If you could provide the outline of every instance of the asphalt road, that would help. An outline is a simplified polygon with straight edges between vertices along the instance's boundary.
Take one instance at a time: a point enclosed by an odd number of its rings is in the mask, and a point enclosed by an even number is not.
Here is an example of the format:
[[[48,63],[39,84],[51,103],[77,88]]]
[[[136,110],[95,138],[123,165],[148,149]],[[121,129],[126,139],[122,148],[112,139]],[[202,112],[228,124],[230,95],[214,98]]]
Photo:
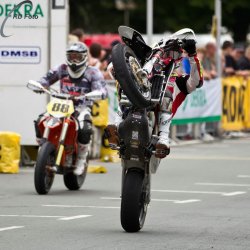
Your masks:
[[[152,198],[144,227],[139,233],[125,233],[121,227],[119,215],[120,209],[120,183],[121,169],[119,164],[109,163],[102,164],[109,170],[107,174],[88,174],[84,185],[80,191],[69,191],[64,187],[62,176],[57,176],[49,195],[41,196],[36,194],[33,184],[33,168],[21,168],[19,174],[0,174],[0,250],[43,250],[58,249],[62,250],[95,249],[175,249],[179,250],[194,249],[243,250],[250,249],[250,139],[240,139],[206,144],[177,147],[172,148],[171,156],[162,162],[158,172],[152,176]]]

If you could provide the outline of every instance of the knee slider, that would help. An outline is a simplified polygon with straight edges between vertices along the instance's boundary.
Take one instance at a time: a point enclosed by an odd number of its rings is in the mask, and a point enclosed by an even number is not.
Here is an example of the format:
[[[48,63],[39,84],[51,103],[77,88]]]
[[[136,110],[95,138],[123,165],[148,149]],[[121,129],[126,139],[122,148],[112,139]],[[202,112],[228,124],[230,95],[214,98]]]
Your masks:
[[[83,127],[79,129],[78,134],[78,141],[83,144],[88,144],[90,142],[92,131],[92,123],[89,121],[83,121]]]

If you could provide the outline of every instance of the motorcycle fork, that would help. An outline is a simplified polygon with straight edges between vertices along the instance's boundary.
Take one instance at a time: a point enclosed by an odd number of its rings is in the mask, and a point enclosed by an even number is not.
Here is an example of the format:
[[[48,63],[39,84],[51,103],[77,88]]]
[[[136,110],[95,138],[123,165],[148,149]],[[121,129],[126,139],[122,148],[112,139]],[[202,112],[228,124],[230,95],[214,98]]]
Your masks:
[[[64,150],[64,144],[65,140],[69,125],[70,121],[69,118],[65,118],[65,120],[63,122],[62,130],[60,136],[59,142],[59,146],[57,155],[56,160],[56,166],[60,166],[61,161]]]

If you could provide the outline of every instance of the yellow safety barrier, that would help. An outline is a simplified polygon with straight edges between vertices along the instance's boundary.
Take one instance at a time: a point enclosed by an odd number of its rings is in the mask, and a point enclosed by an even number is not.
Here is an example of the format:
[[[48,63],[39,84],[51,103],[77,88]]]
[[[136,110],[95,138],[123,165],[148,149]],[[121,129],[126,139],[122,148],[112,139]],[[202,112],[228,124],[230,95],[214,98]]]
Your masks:
[[[246,93],[247,91],[247,97],[245,101],[246,111],[246,117],[244,123],[245,128],[250,128],[250,78],[248,78],[247,83],[247,88]]]
[[[88,169],[88,173],[107,173],[107,169],[103,166],[99,165],[89,165]]]
[[[5,173],[17,173],[19,172],[20,152],[20,140],[21,136],[18,134],[11,132],[0,132],[0,172]]]
[[[107,126],[108,122],[108,99],[104,99],[106,100],[101,100],[97,102],[95,102],[92,108],[91,114],[92,113],[93,124],[98,127]]]
[[[222,94],[223,98],[222,103],[222,129],[229,131],[236,130],[240,130],[250,128],[250,109],[249,107],[250,103],[249,98],[250,100],[250,80],[246,78],[235,76],[224,78],[222,80]]]
[[[120,162],[120,157],[119,159],[118,151],[116,150],[112,150],[109,146],[108,140],[104,138],[104,133],[102,130],[102,136],[101,153],[101,160],[105,162]]]

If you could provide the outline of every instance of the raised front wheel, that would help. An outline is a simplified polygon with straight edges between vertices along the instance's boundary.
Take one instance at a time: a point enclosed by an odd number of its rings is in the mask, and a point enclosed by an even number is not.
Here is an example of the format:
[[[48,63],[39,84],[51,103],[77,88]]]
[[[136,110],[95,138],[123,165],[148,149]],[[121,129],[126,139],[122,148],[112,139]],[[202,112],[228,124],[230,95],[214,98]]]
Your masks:
[[[143,83],[141,78],[138,76],[138,72],[141,70],[141,66],[133,51],[127,46],[121,44],[117,44],[112,50],[112,60],[115,72],[116,77],[124,93],[132,104],[139,108],[145,108],[150,106],[151,94],[150,89],[146,88]]]

